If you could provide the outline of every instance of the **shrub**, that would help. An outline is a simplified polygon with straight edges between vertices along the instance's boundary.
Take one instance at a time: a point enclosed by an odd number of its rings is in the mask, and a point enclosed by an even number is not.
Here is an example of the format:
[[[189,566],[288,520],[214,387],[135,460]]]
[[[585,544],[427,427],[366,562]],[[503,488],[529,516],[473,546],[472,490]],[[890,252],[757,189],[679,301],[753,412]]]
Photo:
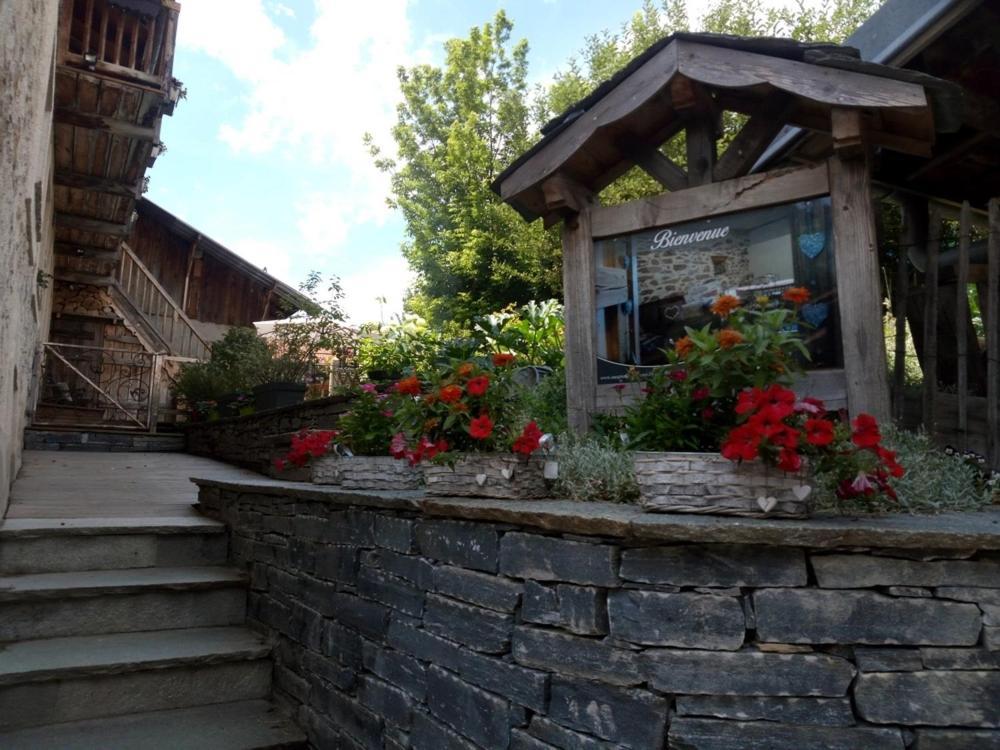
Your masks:
[[[482,339],[484,348],[487,353],[509,352],[517,355],[520,363],[524,365],[543,365],[555,368],[562,368],[564,358],[564,327],[562,306],[557,300],[551,299],[539,302],[533,300],[517,309],[509,308],[487,316],[476,324],[474,333]]]
[[[534,418],[543,433],[559,434],[568,431],[565,369],[559,368],[541,379],[537,385],[524,387],[521,391],[521,408],[524,414]]]
[[[632,502],[639,496],[631,454],[623,449],[620,441],[611,437],[596,435],[579,436],[568,433],[560,435],[557,442],[559,473],[555,486],[557,494],[576,500],[619,502]]]
[[[350,450],[353,454],[369,456],[388,455],[390,443],[394,430],[395,411],[399,397],[393,392],[382,392],[373,384],[364,384],[347,392],[353,397],[351,409],[339,418],[336,441]]]

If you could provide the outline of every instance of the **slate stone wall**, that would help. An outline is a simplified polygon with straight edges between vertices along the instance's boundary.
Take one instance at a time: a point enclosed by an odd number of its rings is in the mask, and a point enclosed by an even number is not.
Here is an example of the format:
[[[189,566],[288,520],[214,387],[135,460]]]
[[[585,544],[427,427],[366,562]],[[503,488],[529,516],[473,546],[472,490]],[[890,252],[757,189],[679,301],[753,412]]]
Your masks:
[[[287,451],[291,435],[302,429],[329,429],[335,427],[339,416],[349,408],[349,399],[341,396],[333,396],[304,402],[300,404],[238,417],[233,417],[206,422],[189,424],[185,428],[187,452],[237,465],[267,474],[273,474],[273,459]],[[306,475],[284,472],[281,478],[308,479]]]
[[[201,489],[202,509],[232,525],[231,554],[251,571],[250,620],[276,637],[275,694],[293,707],[316,748],[447,750],[598,750],[614,748],[780,749],[1000,748],[1000,558],[995,552],[843,549],[688,543],[544,532],[513,524],[430,517],[419,512],[422,502],[403,495],[368,496],[353,506],[350,493],[282,495],[280,488],[238,490],[206,484]]]

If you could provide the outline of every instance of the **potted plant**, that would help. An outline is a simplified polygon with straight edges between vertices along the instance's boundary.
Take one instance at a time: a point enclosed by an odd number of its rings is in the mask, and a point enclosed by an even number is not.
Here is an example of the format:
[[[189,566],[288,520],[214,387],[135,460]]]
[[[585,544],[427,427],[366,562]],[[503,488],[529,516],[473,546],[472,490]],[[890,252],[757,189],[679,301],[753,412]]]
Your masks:
[[[338,426],[328,452],[313,462],[312,481],[317,484],[334,485],[347,489],[384,490],[410,490],[418,488],[424,482],[421,471],[405,462],[398,461],[387,452],[393,433],[396,403],[399,398],[392,389],[381,391],[375,384],[367,383],[350,390],[352,397],[352,408],[338,419]]]
[[[543,437],[536,423],[521,413],[516,385],[512,377],[516,357],[506,353],[499,353],[484,361],[459,361],[440,368],[430,382],[424,383],[414,375],[396,382],[395,389],[400,398],[396,422],[398,429],[391,442],[392,456],[423,467],[427,494],[505,498],[547,497],[550,491],[544,475],[544,458],[536,454]]]
[[[252,388],[256,411],[264,411],[293,405],[303,402],[307,388],[304,379],[312,367],[310,362],[293,353],[281,353],[273,352],[271,358],[262,365],[256,374],[257,383]]]
[[[747,393],[781,394],[793,414],[804,414],[794,393],[787,388],[800,372],[809,355],[797,331],[806,325],[800,318],[800,310],[810,297],[807,288],[795,287],[785,290],[780,297],[762,296],[746,302],[730,294],[717,298],[709,308],[718,320],[699,329],[689,329],[668,354],[670,366],[656,373],[645,386],[646,398],[626,409],[624,423],[631,449],[637,450],[634,461],[642,506],[649,510],[660,511],[754,515],[802,515],[807,511],[808,485],[802,478],[807,463],[800,461],[791,472],[791,464],[765,446],[764,461],[755,464],[747,461],[734,464],[719,452],[725,441],[732,456],[731,432],[742,424]]]

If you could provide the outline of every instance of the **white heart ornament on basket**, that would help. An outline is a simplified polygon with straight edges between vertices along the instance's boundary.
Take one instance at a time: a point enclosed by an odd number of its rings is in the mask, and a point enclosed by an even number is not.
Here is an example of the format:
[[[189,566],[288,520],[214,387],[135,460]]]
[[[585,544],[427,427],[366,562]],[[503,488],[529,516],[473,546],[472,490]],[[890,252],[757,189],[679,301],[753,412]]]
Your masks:
[[[764,513],[769,513],[776,507],[778,502],[776,498],[772,496],[765,497],[764,495],[757,498],[757,503]]]
[[[514,468],[505,468],[501,470],[501,475],[505,480],[510,481],[514,474]]]
[[[480,473],[475,476],[475,480],[478,486],[484,486],[486,482],[487,476],[485,473]]]
[[[806,500],[811,493],[812,487],[808,485],[800,485],[792,488],[792,492],[795,497],[800,501]]]

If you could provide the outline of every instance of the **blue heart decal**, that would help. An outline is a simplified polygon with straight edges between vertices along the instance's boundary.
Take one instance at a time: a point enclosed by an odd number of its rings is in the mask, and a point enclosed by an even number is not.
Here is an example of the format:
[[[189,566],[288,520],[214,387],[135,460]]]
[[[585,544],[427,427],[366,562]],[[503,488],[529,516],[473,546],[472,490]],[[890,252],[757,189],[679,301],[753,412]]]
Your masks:
[[[826,236],[824,232],[817,232],[803,234],[798,237],[798,242],[800,249],[805,255],[811,259],[815,258],[822,252],[825,247],[826,241]]]
[[[815,328],[821,325],[827,318],[829,314],[829,304],[824,302],[819,302],[804,305],[801,309],[801,314],[804,321]]]

